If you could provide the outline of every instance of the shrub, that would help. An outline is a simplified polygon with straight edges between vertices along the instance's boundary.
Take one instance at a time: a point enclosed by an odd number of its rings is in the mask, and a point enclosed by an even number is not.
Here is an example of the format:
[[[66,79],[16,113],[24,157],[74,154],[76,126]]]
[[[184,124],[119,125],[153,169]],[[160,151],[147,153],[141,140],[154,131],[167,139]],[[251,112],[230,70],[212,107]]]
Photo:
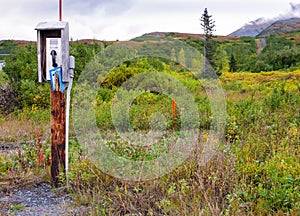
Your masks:
[[[2,114],[6,115],[10,113],[14,110],[17,105],[18,104],[16,99],[17,93],[12,89],[10,85],[5,85],[7,86],[1,86],[0,89],[0,110]]]

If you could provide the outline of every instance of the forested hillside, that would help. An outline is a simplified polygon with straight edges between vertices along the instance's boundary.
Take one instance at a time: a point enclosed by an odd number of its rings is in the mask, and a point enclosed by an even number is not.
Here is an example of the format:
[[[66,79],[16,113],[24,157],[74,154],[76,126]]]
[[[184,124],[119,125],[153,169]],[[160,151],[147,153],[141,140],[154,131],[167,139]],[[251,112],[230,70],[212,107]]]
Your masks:
[[[215,62],[215,70],[220,73],[229,72],[241,72],[246,71],[251,72],[274,71],[272,70],[292,71],[298,68],[300,64],[300,43],[291,36],[271,36],[263,38],[264,44],[258,43],[258,40],[252,37],[220,37],[214,39],[217,46],[214,56]],[[14,90],[22,93],[24,89],[41,92],[36,90],[44,85],[37,84],[37,70],[36,47],[35,43],[27,42],[1,41],[0,53],[10,53],[10,56],[5,57],[6,65],[4,69],[5,74],[1,74],[1,83],[4,83],[7,74]],[[105,47],[115,42],[105,42],[89,40],[71,42],[71,54],[76,57],[76,77],[78,77],[86,64],[97,53]],[[147,35],[158,35],[175,38],[184,41],[198,50],[203,54],[203,35],[176,33],[151,33]],[[37,95],[31,92],[25,100],[24,95],[17,99],[20,107],[29,105],[30,106],[35,103],[29,95]],[[47,102],[36,101],[39,106],[48,106]]]

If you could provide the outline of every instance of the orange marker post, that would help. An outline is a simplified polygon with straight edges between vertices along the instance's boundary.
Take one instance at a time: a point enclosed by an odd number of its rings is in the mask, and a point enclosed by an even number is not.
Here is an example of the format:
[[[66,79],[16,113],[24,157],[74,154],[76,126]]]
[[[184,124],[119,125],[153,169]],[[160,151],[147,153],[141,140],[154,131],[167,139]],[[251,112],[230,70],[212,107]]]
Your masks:
[[[174,132],[175,128],[175,123],[176,109],[175,101],[176,100],[172,99],[172,128]]]

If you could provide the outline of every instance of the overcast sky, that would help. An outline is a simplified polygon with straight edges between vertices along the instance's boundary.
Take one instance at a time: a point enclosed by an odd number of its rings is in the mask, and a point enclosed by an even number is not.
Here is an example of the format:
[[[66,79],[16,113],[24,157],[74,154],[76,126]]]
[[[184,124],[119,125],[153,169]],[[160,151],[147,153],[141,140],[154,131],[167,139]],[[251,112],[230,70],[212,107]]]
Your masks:
[[[175,32],[196,33],[203,33],[199,21],[204,8],[208,8],[209,14],[211,14],[216,23],[216,35],[227,35],[241,27],[246,23],[261,17],[271,18],[279,15],[291,13],[291,6],[288,2],[296,3],[300,3],[300,0],[253,0],[249,1],[235,0],[63,0],[63,20],[69,22],[70,28],[70,38],[75,40],[79,39],[120,40],[128,40],[146,33],[157,31]],[[54,21],[58,20],[58,4],[59,0],[0,0],[0,40],[5,39],[13,39],[36,40],[36,33],[34,29],[39,22],[44,21]]]

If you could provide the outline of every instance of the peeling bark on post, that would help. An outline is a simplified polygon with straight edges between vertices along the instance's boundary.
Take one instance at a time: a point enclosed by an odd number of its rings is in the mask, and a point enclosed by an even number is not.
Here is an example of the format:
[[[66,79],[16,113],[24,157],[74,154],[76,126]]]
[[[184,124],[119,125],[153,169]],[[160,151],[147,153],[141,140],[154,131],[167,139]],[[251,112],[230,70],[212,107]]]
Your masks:
[[[65,107],[66,109],[65,102],[65,94],[59,91],[56,91],[52,92],[51,90],[51,96],[50,94],[51,100],[51,159],[52,157],[51,164],[51,171],[52,181],[55,187],[58,187],[59,183],[59,171],[61,164],[65,170]]]

